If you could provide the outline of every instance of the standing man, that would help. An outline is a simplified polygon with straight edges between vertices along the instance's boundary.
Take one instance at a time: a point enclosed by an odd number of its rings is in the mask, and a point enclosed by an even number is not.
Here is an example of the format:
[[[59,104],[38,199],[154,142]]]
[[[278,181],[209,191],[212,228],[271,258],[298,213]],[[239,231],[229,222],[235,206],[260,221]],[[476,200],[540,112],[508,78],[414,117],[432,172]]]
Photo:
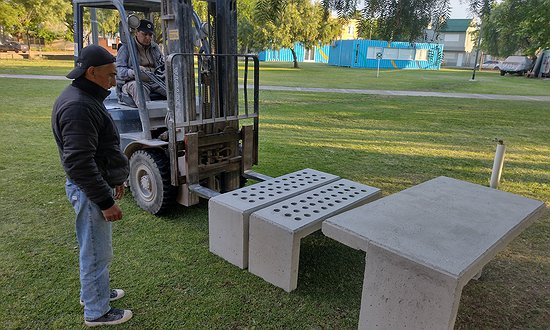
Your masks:
[[[109,268],[112,257],[112,222],[122,219],[122,211],[114,200],[123,198],[124,190],[123,184],[129,173],[128,160],[119,148],[120,139],[116,126],[102,103],[110,93],[108,89],[116,84],[116,73],[115,58],[105,49],[96,45],[91,45],[82,49],[77,59],[75,67],[66,77],[74,80],[59,96],[54,105],[52,115],[52,129],[59,151],[62,164],[67,176],[66,187],[67,196],[76,213],[76,233],[80,251],[79,257],[81,290],[79,299],[84,307],[85,326],[109,325],[123,323],[132,317],[132,311],[111,308],[109,302],[121,298],[125,292],[119,289],[109,289]]]
[[[118,73],[118,79],[125,82],[122,88],[123,101],[130,97],[133,102],[139,106],[139,99],[136,89],[137,87],[134,75],[139,74],[142,81],[144,91],[145,101],[150,101],[150,97],[151,91],[166,96],[166,91],[148,77],[144,72],[148,72],[154,74],[155,69],[165,63],[164,62],[159,46],[152,41],[154,30],[153,22],[143,19],[137,29],[135,36],[136,47],[138,55],[139,68],[136,70],[132,65],[127,44],[123,44],[118,51],[116,64]]]

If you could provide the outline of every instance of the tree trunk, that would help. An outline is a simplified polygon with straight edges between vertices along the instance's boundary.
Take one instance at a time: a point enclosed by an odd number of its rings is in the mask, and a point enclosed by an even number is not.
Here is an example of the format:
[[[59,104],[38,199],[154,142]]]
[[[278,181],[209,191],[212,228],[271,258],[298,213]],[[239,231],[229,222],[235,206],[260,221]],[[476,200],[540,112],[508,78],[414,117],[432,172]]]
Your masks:
[[[293,67],[297,69],[298,67],[299,69],[297,58],[297,56],[295,52],[294,48],[290,48],[291,52],[292,52],[294,65]]]
[[[30,34],[30,30],[28,29],[26,29],[25,34],[26,34],[27,42],[28,49],[29,59],[31,58],[31,47]]]

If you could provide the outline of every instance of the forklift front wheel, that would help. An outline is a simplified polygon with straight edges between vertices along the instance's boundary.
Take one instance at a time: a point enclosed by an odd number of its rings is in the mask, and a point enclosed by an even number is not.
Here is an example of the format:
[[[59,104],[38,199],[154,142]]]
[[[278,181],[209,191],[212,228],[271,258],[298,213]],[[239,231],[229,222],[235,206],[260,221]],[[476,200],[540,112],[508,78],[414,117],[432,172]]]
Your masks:
[[[175,200],[177,192],[176,187],[172,186],[170,180],[170,170],[169,161],[165,154],[160,150],[150,149],[148,150],[139,150],[133,153],[130,159],[130,173],[129,178],[130,188],[134,198],[140,207],[152,214],[157,215],[166,210]]]

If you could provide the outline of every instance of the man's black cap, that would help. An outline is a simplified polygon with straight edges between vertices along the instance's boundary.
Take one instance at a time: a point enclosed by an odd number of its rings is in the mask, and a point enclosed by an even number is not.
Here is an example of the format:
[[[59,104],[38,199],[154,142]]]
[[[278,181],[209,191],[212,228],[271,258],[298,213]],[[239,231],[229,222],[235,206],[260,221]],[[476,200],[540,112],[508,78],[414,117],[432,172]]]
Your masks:
[[[95,67],[107,64],[114,63],[117,59],[104,48],[98,45],[92,44],[82,49],[77,59],[74,69],[65,76],[70,79],[75,79],[83,75],[89,67]]]
[[[152,22],[148,20],[142,19],[141,21],[140,19],[140,24],[137,28],[138,31],[140,31],[153,34],[154,32],[154,26]]]

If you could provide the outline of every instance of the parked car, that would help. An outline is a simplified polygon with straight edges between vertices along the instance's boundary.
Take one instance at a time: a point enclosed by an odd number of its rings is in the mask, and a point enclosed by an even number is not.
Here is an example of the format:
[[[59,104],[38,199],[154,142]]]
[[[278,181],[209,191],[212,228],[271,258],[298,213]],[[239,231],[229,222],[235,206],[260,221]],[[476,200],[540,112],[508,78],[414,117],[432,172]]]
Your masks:
[[[500,61],[492,60],[488,60],[481,64],[481,69],[492,70],[499,70],[502,62]],[[479,64],[475,67],[479,69]]]
[[[26,53],[28,50],[28,45],[19,43],[20,42],[12,41],[7,41],[5,42],[0,42],[0,50],[1,52],[14,51],[17,53],[21,52]]]
[[[527,72],[532,69],[533,65],[533,61],[526,56],[509,56],[500,66],[500,75],[503,76],[507,73],[512,74],[516,74],[523,75]]]

